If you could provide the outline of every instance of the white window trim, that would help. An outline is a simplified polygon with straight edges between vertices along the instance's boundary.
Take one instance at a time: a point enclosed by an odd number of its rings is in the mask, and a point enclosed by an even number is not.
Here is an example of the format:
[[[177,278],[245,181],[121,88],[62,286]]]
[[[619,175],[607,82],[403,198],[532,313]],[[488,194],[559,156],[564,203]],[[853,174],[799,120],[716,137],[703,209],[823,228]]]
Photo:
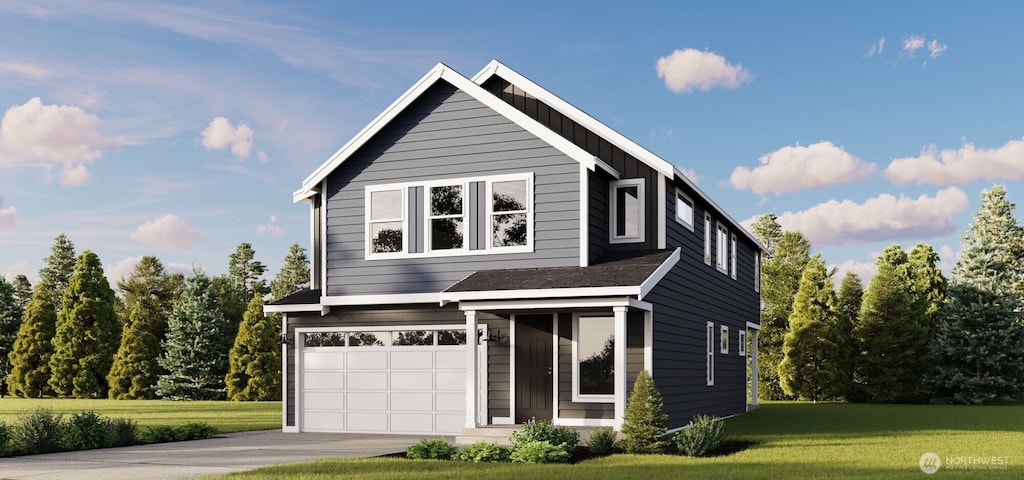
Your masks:
[[[646,225],[646,205],[645,182],[645,178],[634,178],[614,181],[610,183],[609,202],[609,212],[610,216],[609,225],[609,243],[615,244],[622,243],[640,243],[645,241]],[[632,236],[620,236],[616,235],[618,218],[617,214],[616,195],[617,189],[621,187],[630,187],[636,185],[638,192],[638,205],[639,209],[638,214],[638,235]]]
[[[726,325],[720,325],[720,352],[727,355],[729,352],[729,327]]]
[[[533,172],[522,173],[413,182],[372,185],[365,186],[363,224],[365,232],[364,259],[369,260],[384,260],[400,258],[428,258],[519,253],[532,253],[534,249],[535,227],[534,220],[535,204]],[[473,250],[469,249],[469,240],[466,238],[462,249],[442,250],[430,250],[428,189],[435,186],[456,185],[464,185],[464,215],[466,219],[464,226],[465,235],[469,235],[475,225],[476,219],[469,210],[469,183],[485,182],[484,198],[479,200],[486,203],[485,227],[486,241],[481,249]],[[521,246],[493,247],[491,239],[491,185],[495,182],[526,180],[528,193],[527,232],[527,244]],[[401,252],[372,253],[369,214],[371,192],[392,190],[401,189],[403,197],[403,247]],[[412,253],[408,252],[408,243],[411,235],[415,233],[410,231],[408,209],[408,191],[410,187],[424,187],[423,209],[425,229],[424,252]]]
[[[728,262],[729,258],[728,251],[728,243],[729,233],[727,228],[723,225],[721,221],[718,221],[716,227],[716,255],[715,264],[718,271],[724,274],[728,274]]]
[[[579,389],[580,372],[579,371],[579,341],[580,323],[581,315],[573,314],[571,371],[572,369],[572,401],[580,403],[611,403],[615,401],[615,393],[604,395],[587,394],[589,395],[580,394]],[[606,318],[614,322],[614,317],[609,315],[585,315],[581,318]],[[616,342],[621,340],[616,338]]]
[[[694,224],[695,206],[692,198],[685,194],[682,189],[676,188],[675,220],[679,223],[691,231],[694,231]],[[690,219],[680,218],[678,205],[680,198],[682,199],[690,205]]]
[[[733,280],[737,280],[737,237],[735,233],[730,234],[730,265],[729,267],[730,271],[730,275]]]
[[[747,333],[745,329],[738,329],[738,355],[742,357],[746,356]]]
[[[760,293],[761,287],[761,255],[759,251],[755,251],[754,260],[754,291]]]
[[[714,322],[708,321],[706,325],[706,381],[707,386],[714,386],[714,373],[715,335]]]
[[[710,266],[712,262],[711,246],[712,240],[712,223],[710,214],[705,211],[704,220],[705,218],[704,237],[704,251],[705,263]]]
[[[448,252],[451,253],[464,253],[469,250],[468,228],[470,223],[469,216],[469,182],[465,180],[443,182],[436,184],[424,185],[424,192],[423,213],[425,233],[425,237],[424,241],[426,253]],[[463,240],[461,248],[453,249],[445,249],[434,251],[432,244],[432,220],[439,219],[446,219],[449,218],[462,218],[463,222],[462,227]],[[462,215],[432,215],[431,195],[430,189],[443,186],[456,186],[460,187],[462,194]],[[404,190],[408,192],[408,187]]]

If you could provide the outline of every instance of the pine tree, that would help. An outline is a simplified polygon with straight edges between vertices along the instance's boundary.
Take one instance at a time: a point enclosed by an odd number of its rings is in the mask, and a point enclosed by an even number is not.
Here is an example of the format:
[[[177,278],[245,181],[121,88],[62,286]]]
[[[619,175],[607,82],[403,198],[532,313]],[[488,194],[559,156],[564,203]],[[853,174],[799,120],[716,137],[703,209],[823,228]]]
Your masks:
[[[121,337],[122,329],[114,310],[115,295],[106,278],[99,257],[87,249],[78,259],[63,298],[63,307],[58,316],[55,335],[53,339],[53,354],[50,359],[51,376],[49,384],[57,394],[79,398],[106,397],[108,390],[107,378]]]
[[[762,215],[751,225],[751,231],[766,249],[767,256],[774,256],[775,247],[782,238],[783,232],[781,225],[778,222],[777,216],[773,213],[769,212]]]
[[[859,319],[854,331],[859,353],[855,358],[855,384],[851,400],[882,403],[920,401],[925,394],[922,381],[927,362],[927,356],[921,353],[927,351],[928,333],[920,319],[920,311],[905,277],[891,261],[881,256],[878,261],[878,273],[872,278],[864,295]]]
[[[981,194],[982,205],[978,211],[974,213],[972,222],[962,237],[961,260],[954,266],[952,275],[964,283],[980,283],[979,288],[990,288],[985,285],[991,281],[992,273],[991,269],[998,268],[998,275],[995,279],[1002,290],[1008,291],[1017,296],[1019,302],[1024,304],[1024,229],[1013,215],[1015,205],[1007,200],[1005,187],[997,184]]]
[[[918,296],[917,301],[922,309],[924,325],[929,333],[929,339],[934,329],[935,318],[946,297],[947,280],[938,265],[941,259],[932,246],[925,243],[919,243],[908,253],[908,263],[911,274],[912,290]]]
[[[296,242],[290,246],[289,252],[285,258],[284,263],[277,275],[270,285],[271,298],[276,301],[309,286],[310,278],[309,260],[305,249]]]
[[[793,398],[783,392],[778,375],[778,366],[783,358],[782,348],[785,334],[788,329],[793,300],[798,290],[802,273],[810,258],[810,244],[800,232],[784,232],[775,246],[775,256],[765,260],[762,265],[762,287],[761,296],[763,304],[758,354],[759,395],[761,399],[776,400]]]
[[[61,233],[56,237],[49,256],[44,259],[45,265],[40,271],[40,284],[47,285],[54,291],[54,306],[58,312],[62,309],[64,293],[67,289],[76,264],[75,246],[65,234]]]
[[[228,352],[233,338],[227,336],[228,326],[217,307],[217,293],[211,286],[211,280],[200,271],[195,271],[192,276],[186,279],[180,296],[172,308],[168,320],[168,326],[166,338],[162,345],[164,353],[157,362],[168,372],[158,378],[156,394],[163,398],[204,400],[224,398],[225,390],[224,380],[228,365]]]
[[[852,271],[848,271],[842,281],[838,293],[836,306],[838,338],[843,339],[839,346],[843,364],[842,368],[844,372],[843,380],[842,395],[848,397],[853,387],[854,367],[854,358],[857,353],[857,346],[853,334],[855,325],[857,324],[863,296],[863,285],[858,275]]]
[[[277,344],[277,324],[271,319],[264,315],[263,310],[264,303],[261,297],[254,296],[249,305],[229,356],[230,369],[225,379],[228,399],[236,401],[256,401],[281,400],[281,369],[280,348]]]
[[[636,380],[626,406],[621,432],[624,436],[623,445],[627,453],[660,453],[667,445],[664,436],[668,423],[668,416],[663,413],[663,400],[655,386],[652,378],[646,370],[642,370]]]
[[[799,289],[795,297],[789,321],[789,329],[784,338],[783,351],[784,357],[779,366],[780,383],[785,393],[814,401],[839,397],[843,394],[845,374],[840,346],[846,339],[838,336],[838,317],[835,310],[836,294],[822,258],[819,254],[811,258],[802,275]]]
[[[210,288],[215,292],[216,308],[226,322],[227,327],[226,334],[231,342],[237,334],[239,326],[243,319],[247,306],[244,296],[244,291],[236,284],[235,280],[225,275],[221,275],[211,279],[211,283]]]
[[[177,288],[178,277],[168,276],[157,257],[145,256],[137,264],[131,276],[117,283],[127,312],[123,335],[107,379],[110,386],[108,396],[112,399],[151,399],[155,397],[154,387],[162,370],[156,360],[162,352],[160,342],[164,339],[167,326],[167,313],[171,308]]]
[[[11,372],[11,364],[9,355],[13,348],[23,315],[23,310],[16,300],[14,286],[6,281],[3,276],[0,276],[0,397],[9,394],[6,379]]]
[[[32,297],[32,287],[28,279],[24,274],[18,274],[13,281],[15,303],[24,311],[27,307]]]
[[[57,315],[53,300],[54,293],[50,286],[40,283],[34,291],[32,299],[25,311],[24,317],[9,357],[13,369],[6,379],[11,394],[26,397],[40,397],[53,394],[49,385],[50,373],[49,362],[53,352],[52,340],[56,330]]]
[[[235,281],[242,293],[243,311],[245,302],[257,294],[261,296],[269,292],[266,282],[262,277],[266,270],[265,265],[255,259],[255,252],[250,243],[243,242],[236,247],[236,251],[229,256],[229,277]]]

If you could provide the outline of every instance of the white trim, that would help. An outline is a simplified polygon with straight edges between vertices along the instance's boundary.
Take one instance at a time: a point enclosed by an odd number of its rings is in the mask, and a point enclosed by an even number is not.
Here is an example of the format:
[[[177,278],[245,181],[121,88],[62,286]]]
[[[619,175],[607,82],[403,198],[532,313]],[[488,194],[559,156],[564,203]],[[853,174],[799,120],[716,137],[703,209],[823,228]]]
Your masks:
[[[616,430],[621,430],[621,426],[624,419],[628,388],[627,379],[627,307],[614,307],[614,335],[617,340],[614,346],[614,413],[613,418]]]
[[[281,352],[282,370],[281,394],[282,392],[282,430],[289,433],[289,428],[293,428],[288,425],[287,413],[288,409],[288,375],[287,352],[287,342],[280,345]],[[287,313],[282,315],[282,329],[283,335],[287,335],[288,329],[287,325],[288,323]]]
[[[729,354],[730,348],[729,329],[729,325],[720,325],[720,336],[719,340],[720,348],[720,353],[725,354]]]
[[[710,213],[705,211],[704,216],[704,259],[706,265],[712,265],[712,255],[711,251],[712,239],[712,222]]]
[[[749,322],[746,322],[746,327],[749,329],[760,330],[761,326],[757,323],[751,322],[747,321]]]
[[[559,363],[559,346],[558,313],[552,313],[552,374],[551,378],[552,384],[552,422],[558,417],[559,411],[558,405],[559,403],[559,371],[558,367]]]
[[[477,315],[475,310],[469,310],[464,312],[465,316],[466,341],[466,411],[465,428],[475,428],[479,425],[479,421],[477,417],[478,409],[478,391],[480,386],[478,380],[478,347],[479,341],[477,337],[478,325]]]
[[[590,238],[589,227],[589,213],[590,209],[589,202],[589,181],[588,170],[581,165],[579,176],[579,200],[580,204],[579,217],[579,237],[580,241],[579,250],[579,266],[584,267],[589,266],[589,242]]]
[[[456,180],[454,181],[443,181],[437,185],[423,185],[424,193],[422,208],[422,213],[424,221],[424,234],[425,253],[435,253],[466,254],[469,250],[469,240],[467,228],[470,224],[469,203],[469,182],[464,180]],[[462,218],[462,244],[460,248],[446,249],[433,249],[432,220],[439,219],[457,219]],[[460,215],[432,215],[432,194],[430,190],[439,187],[450,187],[460,187],[462,204]],[[485,226],[489,224],[489,219],[485,219]],[[404,204],[408,208],[408,198]],[[408,192],[408,187],[403,190]],[[411,255],[406,251],[407,255]]]
[[[737,280],[737,239],[736,235],[733,231],[730,235],[730,275],[733,280]]]
[[[516,390],[516,337],[517,324],[516,315],[512,314],[510,317],[510,343],[509,360],[510,364],[509,387],[509,417],[514,425],[515,424]]]
[[[640,293],[638,297],[642,299],[671,271],[679,261],[681,253],[681,247],[677,247],[673,252],[640,286]]]
[[[682,225],[692,232],[695,228],[695,217],[696,213],[695,204],[691,197],[684,192],[683,189],[677,186],[675,189],[675,197],[676,201],[675,205],[674,216],[676,222]],[[690,210],[690,217],[688,222],[686,218],[680,218],[678,204],[681,196],[683,201],[688,203]]]
[[[327,191],[327,178],[325,177],[322,182],[321,188],[320,229],[320,233],[321,239],[319,255],[321,266],[320,274],[321,278],[320,284],[323,294],[328,295],[328,285],[327,239],[328,232],[327,221],[328,199],[325,192]]]
[[[493,425],[515,425],[514,420],[510,417],[492,417],[490,424]]]
[[[589,287],[542,289],[508,290],[453,292],[440,292],[440,300],[443,305],[449,302],[458,302],[478,300],[500,300],[507,299],[511,300],[533,298],[561,298],[584,297],[617,296],[638,296],[640,292],[640,286],[615,286],[613,287]]]
[[[556,310],[624,306],[644,311],[653,311],[653,304],[628,297],[615,297],[611,298],[554,299],[545,299],[529,300],[463,301],[459,302],[459,309],[464,310],[470,309],[481,310],[530,310],[547,309]]]
[[[304,199],[308,202],[310,207],[309,220],[310,218],[309,235],[309,260],[310,284],[309,289],[316,289],[321,287],[315,284],[319,279],[315,276],[318,253],[316,238],[317,213],[316,206],[316,199],[318,194],[314,193],[312,197]]]
[[[715,266],[718,271],[728,276],[728,263],[729,259],[728,248],[729,232],[728,227],[719,220],[716,223],[715,236],[716,234],[715,249]]]
[[[553,424],[562,426],[583,427],[592,427],[609,426],[617,429],[621,428],[621,422],[611,419],[578,418],[557,418],[553,420]]]
[[[327,296],[321,296],[320,300],[320,304],[324,306],[342,306],[365,305],[392,304],[414,304],[435,303],[439,301],[439,293],[411,293],[409,294],[391,294],[369,295]]]
[[[609,182],[609,243],[613,244],[626,243],[641,243],[645,241],[646,235],[646,205],[645,178],[633,178],[620,180]],[[638,227],[638,235],[617,235],[618,219],[617,190],[624,187],[637,187],[637,203],[638,211],[636,211]]]
[[[606,319],[612,321],[612,334],[615,335],[615,317],[604,314],[581,314],[574,311],[572,320],[571,361],[571,383],[572,401],[576,403],[612,403],[615,399],[615,392],[613,383],[613,392],[609,394],[581,394],[579,390],[580,373],[579,368],[580,359],[579,356],[579,347],[580,339],[579,335],[581,331],[580,322],[581,318],[598,319]],[[619,343],[618,337],[615,337],[615,344]]]
[[[747,332],[745,328],[737,330],[738,336],[738,355],[745,358],[746,354]]]
[[[289,305],[264,305],[263,309],[264,313],[288,313],[311,312],[321,311],[322,307],[320,304],[291,304]]]
[[[652,378],[654,377],[653,362],[653,311],[649,310],[643,312],[644,318],[644,368]]]
[[[657,231],[657,249],[666,249],[666,219],[667,215],[666,198],[666,180],[664,176],[659,176],[657,183]]]

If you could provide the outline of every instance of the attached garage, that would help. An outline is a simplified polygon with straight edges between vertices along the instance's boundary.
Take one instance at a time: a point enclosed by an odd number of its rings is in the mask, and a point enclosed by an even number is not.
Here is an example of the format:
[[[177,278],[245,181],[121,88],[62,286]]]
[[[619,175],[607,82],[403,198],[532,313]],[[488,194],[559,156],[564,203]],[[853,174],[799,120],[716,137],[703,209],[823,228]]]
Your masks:
[[[300,374],[298,380],[299,431],[454,435],[461,433],[466,421],[467,354],[465,329],[454,326],[404,326],[393,329],[357,330],[297,329],[295,354]],[[486,359],[486,345],[478,353]],[[480,371],[481,377],[486,379],[486,372]]]

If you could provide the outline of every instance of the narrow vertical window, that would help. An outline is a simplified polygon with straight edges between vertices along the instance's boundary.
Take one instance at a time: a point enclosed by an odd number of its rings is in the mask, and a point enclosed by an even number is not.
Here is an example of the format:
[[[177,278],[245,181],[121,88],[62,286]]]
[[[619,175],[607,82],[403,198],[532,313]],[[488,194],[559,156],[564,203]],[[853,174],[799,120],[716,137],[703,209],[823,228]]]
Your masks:
[[[728,273],[728,230],[720,223],[718,223],[717,228],[716,257],[716,268],[723,273]]]
[[[370,254],[404,252],[404,206],[403,189],[373,191],[369,193],[369,218]]]
[[[729,327],[725,325],[720,325],[720,350],[722,354],[729,354]]]
[[[611,183],[610,210],[611,219],[610,224],[611,230],[610,243],[621,243],[644,242],[645,208],[644,179],[627,179]]]
[[[738,332],[738,352],[739,356],[746,356],[747,333],[745,329],[739,329]]]
[[[692,231],[694,228],[694,214],[693,201],[680,191],[677,191],[676,196],[676,206],[675,217],[677,221]]]
[[[730,274],[732,279],[735,280],[737,279],[737,239],[736,234],[731,234],[730,241],[730,251],[731,255],[730,260]]]
[[[714,385],[714,361],[715,339],[715,330],[713,322],[707,322],[706,354],[706,375],[707,385],[710,386]]]
[[[429,228],[430,250],[459,250],[464,248],[465,205],[462,185],[447,185],[430,187]]]
[[[754,258],[755,259],[754,270],[754,286],[755,292],[760,293],[761,281],[761,255],[760,251],[756,251]]]
[[[491,184],[491,246],[496,248],[500,247],[523,246],[528,244],[528,226],[529,200],[528,182],[524,180],[516,180],[512,181],[496,181]]]
[[[711,244],[712,242],[712,224],[710,214],[705,213],[704,232],[704,252],[705,262],[708,266],[712,264]]]

